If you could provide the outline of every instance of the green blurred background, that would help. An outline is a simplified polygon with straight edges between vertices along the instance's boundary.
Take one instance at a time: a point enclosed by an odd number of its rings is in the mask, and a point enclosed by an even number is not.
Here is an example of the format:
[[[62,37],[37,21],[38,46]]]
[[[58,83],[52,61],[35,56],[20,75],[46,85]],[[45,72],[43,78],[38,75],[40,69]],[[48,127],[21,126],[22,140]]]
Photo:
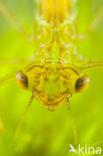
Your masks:
[[[54,112],[49,112],[35,99],[25,118],[20,130],[18,138],[15,140],[14,135],[15,137],[16,128],[25,109],[31,96],[31,93],[22,89],[18,87],[15,81],[0,87],[0,114],[2,118],[4,125],[5,129],[4,133],[0,135],[0,156],[64,156],[68,155],[69,144],[74,144],[74,137],[68,110],[66,104],[63,104],[59,109]],[[72,111],[78,135],[78,142],[81,146],[86,144],[89,146],[97,146],[98,144],[103,147],[103,82],[103,70],[98,71],[88,72],[88,74],[91,80],[91,83],[87,91],[73,96],[70,101]],[[5,18],[0,12],[0,60],[16,59],[20,59],[29,58],[33,55],[34,51],[34,47],[27,42],[15,29]],[[34,17],[36,9],[36,5],[35,0],[2,0],[7,7],[12,11],[16,18],[22,25],[29,34],[32,35],[34,27]],[[103,60],[103,19],[102,19],[96,30],[81,43],[78,47],[79,53],[86,58],[97,60]],[[103,4],[103,0],[78,0],[77,4],[78,14],[78,26],[79,32],[83,33],[85,31],[93,17],[94,17]],[[0,67],[0,76],[3,76],[14,71],[17,71],[21,67],[13,67]]]

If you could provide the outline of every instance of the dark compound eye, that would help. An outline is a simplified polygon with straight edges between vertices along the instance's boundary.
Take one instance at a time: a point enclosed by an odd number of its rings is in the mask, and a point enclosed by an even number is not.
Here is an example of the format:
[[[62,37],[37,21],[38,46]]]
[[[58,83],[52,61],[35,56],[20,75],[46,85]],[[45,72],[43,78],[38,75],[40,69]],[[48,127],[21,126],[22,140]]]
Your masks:
[[[24,74],[22,70],[20,70],[16,75],[16,79],[17,83],[20,87],[24,89],[28,89],[28,79],[26,75]]]
[[[89,85],[90,81],[89,77],[86,75],[84,75],[78,79],[77,80],[75,86],[75,92],[79,92],[78,93],[83,91],[87,89]]]

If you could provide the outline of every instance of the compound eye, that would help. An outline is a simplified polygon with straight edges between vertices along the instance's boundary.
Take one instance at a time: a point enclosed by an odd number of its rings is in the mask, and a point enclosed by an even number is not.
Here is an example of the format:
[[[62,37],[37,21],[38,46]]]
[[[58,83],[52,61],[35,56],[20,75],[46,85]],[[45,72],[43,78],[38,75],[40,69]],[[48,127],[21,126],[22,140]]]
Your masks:
[[[16,79],[17,83],[20,87],[24,89],[28,89],[28,79],[26,75],[24,74],[22,70],[20,70],[16,75]]]
[[[89,77],[86,75],[84,75],[78,79],[77,80],[75,86],[75,92],[77,92],[78,93],[83,91],[87,89],[89,85],[90,81]]]

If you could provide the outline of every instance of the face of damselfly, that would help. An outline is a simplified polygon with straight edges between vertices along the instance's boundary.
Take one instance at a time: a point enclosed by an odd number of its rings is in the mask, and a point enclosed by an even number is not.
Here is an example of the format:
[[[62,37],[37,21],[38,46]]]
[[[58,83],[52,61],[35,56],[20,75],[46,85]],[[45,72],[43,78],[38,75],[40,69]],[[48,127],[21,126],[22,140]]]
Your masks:
[[[89,79],[87,75],[82,72],[78,67],[70,64],[54,63],[53,63],[47,62],[49,63],[34,64],[34,63],[28,66],[26,69],[22,70],[19,71],[16,76],[17,82],[19,85],[19,86],[23,88],[31,91],[36,94],[37,99],[49,110],[52,111],[56,109],[66,100],[66,96],[70,96],[69,97],[74,93],[82,92],[83,91],[87,88],[89,83]]]

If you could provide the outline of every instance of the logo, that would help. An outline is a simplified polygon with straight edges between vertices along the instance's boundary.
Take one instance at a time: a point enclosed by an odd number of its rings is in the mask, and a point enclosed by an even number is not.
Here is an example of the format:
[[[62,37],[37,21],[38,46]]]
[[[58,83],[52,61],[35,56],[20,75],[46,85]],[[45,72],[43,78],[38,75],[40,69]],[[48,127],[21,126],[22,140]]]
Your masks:
[[[70,144],[70,151],[69,149],[68,154],[74,152],[72,153],[79,154],[94,154],[101,155],[101,151],[102,151],[100,147],[90,147],[85,144],[85,145],[83,148],[79,143],[76,149],[73,145]]]

